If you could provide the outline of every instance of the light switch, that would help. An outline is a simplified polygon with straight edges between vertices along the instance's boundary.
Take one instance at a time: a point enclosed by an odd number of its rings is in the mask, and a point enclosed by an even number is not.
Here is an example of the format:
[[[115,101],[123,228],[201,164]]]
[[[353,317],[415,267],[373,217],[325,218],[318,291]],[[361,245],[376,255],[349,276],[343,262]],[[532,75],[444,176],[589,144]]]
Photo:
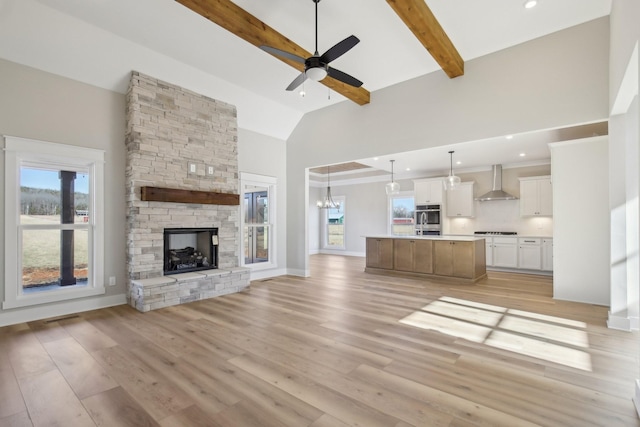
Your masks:
[[[189,163],[188,166],[189,173],[196,173],[197,171],[197,165],[194,163]]]

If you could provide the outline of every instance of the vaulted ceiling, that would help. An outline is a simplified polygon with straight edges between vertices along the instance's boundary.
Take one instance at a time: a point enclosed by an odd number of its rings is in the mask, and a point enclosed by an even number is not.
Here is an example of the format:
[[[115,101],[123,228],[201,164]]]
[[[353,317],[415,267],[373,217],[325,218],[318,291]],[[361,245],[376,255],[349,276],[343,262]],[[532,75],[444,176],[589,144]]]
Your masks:
[[[308,0],[180,0],[190,8],[174,0],[0,0],[0,57],[107,89],[125,92],[130,71],[134,69],[237,106],[239,127],[285,140],[304,114],[340,102],[349,102],[338,87],[331,89],[314,81],[305,84],[305,98],[284,89],[301,72],[244,40],[242,23],[234,33],[190,9],[193,4],[213,5],[231,3],[308,52],[315,46],[314,1]],[[424,18],[420,0],[322,0],[318,5],[318,45],[321,53],[349,35],[355,35],[362,41],[331,65],[365,82],[361,89],[371,95],[369,102],[375,102],[375,91],[432,72],[441,72],[449,66],[437,63],[417,35],[432,40],[439,38],[424,32],[437,20],[464,62],[572,26],[609,14],[612,0],[539,0],[537,8],[528,10],[523,7],[524,0],[426,0],[433,16]],[[446,47],[435,46],[434,50],[451,51]]]
[[[313,54],[240,7],[230,0],[175,0],[178,2],[245,41],[265,50],[265,47],[281,51],[273,55],[277,58],[301,72],[305,72],[306,63],[296,59],[305,59],[319,54]],[[450,78],[458,77],[464,74],[464,62],[453,44],[427,5],[424,0],[387,0],[388,3]],[[361,106],[370,102],[370,93],[363,87],[346,84],[330,75],[319,82]],[[312,0],[315,5],[317,25],[317,11],[320,0]],[[316,48],[317,46],[317,27],[316,28]]]

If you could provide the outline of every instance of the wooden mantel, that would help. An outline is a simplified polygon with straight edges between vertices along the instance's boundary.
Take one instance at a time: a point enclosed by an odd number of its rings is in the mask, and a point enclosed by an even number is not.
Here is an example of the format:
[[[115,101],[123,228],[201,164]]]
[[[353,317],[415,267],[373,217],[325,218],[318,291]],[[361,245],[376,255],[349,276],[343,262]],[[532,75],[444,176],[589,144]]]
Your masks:
[[[170,202],[179,203],[210,204],[222,205],[240,205],[239,194],[218,193],[216,192],[189,190],[168,188],[143,186],[141,189],[141,201],[148,201]]]

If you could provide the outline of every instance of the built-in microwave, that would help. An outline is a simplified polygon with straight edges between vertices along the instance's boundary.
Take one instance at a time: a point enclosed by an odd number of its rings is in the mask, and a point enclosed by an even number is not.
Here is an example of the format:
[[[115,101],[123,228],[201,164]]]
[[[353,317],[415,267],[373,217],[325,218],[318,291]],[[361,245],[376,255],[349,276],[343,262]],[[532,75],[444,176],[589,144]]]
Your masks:
[[[416,205],[415,212],[415,222],[417,230],[441,230],[441,205]]]

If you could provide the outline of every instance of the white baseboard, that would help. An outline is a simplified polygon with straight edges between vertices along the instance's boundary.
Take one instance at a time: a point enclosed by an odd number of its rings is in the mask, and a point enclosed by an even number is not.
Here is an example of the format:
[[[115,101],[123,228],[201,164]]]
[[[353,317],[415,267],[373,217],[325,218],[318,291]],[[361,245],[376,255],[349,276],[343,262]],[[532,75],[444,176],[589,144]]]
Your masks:
[[[609,311],[608,315],[607,324],[608,328],[613,329],[625,331],[632,331],[632,319],[625,316],[615,315]],[[636,321],[637,323],[637,318]]]
[[[633,400],[636,410],[637,413],[640,417],[640,380],[636,379],[635,384],[635,388]]]
[[[289,275],[301,277],[310,277],[310,270],[308,269],[305,270],[301,269],[287,269],[287,274]]]
[[[48,318],[68,315],[97,309],[126,304],[126,294],[117,294],[119,295],[106,296],[68,301],[43,305],[32,306],[27,308],[14,309],[5,311],[0,314],[0,327],[10,325],[39,320]]]
[[[319,251],[320,254],[338,255],[347,256],[361,257],[365,257],[367,255],[363,252],[355,252],[339,250],[330,250],[324,249]]]
[[[264,270],[260,271],[260,270],[251,271],[250,276],[250,281],[261,280],[278,276],[286,275],[287,273],[286,269],[272,269],[268,270]]]

